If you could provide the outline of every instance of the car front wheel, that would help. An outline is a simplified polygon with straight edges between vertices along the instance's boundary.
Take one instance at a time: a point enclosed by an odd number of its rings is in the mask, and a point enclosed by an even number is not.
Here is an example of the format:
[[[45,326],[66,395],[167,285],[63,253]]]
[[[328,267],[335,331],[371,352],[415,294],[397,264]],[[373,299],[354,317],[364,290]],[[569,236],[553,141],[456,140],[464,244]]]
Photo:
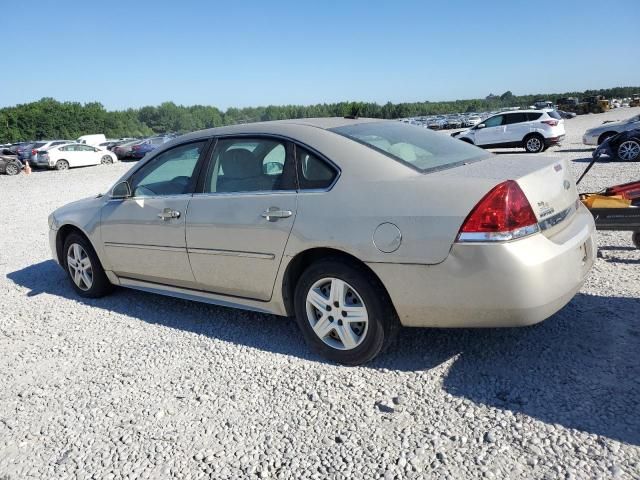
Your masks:
[[[391,343],[399,327],[399,321],[386,292],[376,277],[362,267],[332,259],[313,264],[300,277],[295,294],[295,305],[296,319],[308,345],[329,360],[349,365],[358,365],[371,360]]]
[[[640,156],[640,143],[634,140],[628,140],[623,142],[618,146],[617,153],[618,158],[625,161],[633,161],[637,160]]]
[[[84,297],[95,298],[101,297],[109,293],[113,287],[109,281],[95,252],[89,241],[84,237],[76,233],[72,233],[65,239],[63,250],[64,256],[61,260],[63,263],[75,291],[80,295]]]

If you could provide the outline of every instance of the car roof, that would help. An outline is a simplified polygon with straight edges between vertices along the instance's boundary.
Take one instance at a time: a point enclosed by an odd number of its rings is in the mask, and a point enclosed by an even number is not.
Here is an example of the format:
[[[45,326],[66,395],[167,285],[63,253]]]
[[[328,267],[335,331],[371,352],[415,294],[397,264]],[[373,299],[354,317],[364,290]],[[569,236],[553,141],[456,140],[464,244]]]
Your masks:
[[[260,122],[256,122],[217,127],[188,134],[184,137],[196,137],[222,135],[250,133],[273,133],[275,134],[286,131],[291,126],[307,126],[327,130],[332,128],[363,123],[390,121],[392,120],[369,118],[337,117],[325,117],[321,118],[306,118]]]

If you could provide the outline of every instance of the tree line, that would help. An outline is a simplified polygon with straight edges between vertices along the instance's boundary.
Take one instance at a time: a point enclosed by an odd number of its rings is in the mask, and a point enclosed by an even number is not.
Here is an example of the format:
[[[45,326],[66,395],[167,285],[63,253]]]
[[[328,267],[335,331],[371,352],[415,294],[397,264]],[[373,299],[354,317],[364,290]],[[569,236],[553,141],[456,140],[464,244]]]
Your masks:
[[[624,98],[640,92],[640,87],[618,87],[606,89],[550,94],[514,95],[509,90],[500,95],[491,94],[483,99],[475,99],[433,102],[428,101],[396,103],[349,102],[327,103],[304,106],[296,105],[232,108],[223,111],[213,106],[198,105],[188,106],[177,105],[172,102],[165,102],[158,106],[148,106],[108,112],[101,103],[60,102],[52,98],[43,98],[38,101],[0,109],[0,143],[42,139],[75,139],[84,134],[103,133],[109,138],[139,137],[172,132],[181,133],[208,128],[233,124],[284,119],[351,115],[390,119],[439,114],[491,111],[506,107],[527,107],[539,99],[555,101],[560,97],[602,95],[608,98]]]

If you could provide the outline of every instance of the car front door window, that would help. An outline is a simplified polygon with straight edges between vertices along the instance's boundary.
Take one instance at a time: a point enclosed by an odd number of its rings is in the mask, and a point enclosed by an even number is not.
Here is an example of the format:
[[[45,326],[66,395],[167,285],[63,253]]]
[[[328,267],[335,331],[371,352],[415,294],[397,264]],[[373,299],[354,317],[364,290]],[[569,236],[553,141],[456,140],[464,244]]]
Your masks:
[[[162,153],[133,175],[131,184],[134,197],[157,196],[178,195],[188,193],[191,186],[196,165],[206,142],[202,141],[179,146]]]
[[[492,117],[488,119],[484,122],[485,128],[495,127],[498,126],[502,125],[503,120],[504,116],[500,115],[497,115],[499,116]]]

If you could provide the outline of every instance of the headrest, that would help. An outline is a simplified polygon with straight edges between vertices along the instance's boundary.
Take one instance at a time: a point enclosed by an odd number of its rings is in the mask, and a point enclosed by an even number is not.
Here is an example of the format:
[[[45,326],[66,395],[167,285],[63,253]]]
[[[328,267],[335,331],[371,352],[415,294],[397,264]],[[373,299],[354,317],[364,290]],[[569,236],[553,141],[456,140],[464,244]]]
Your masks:
[[[248,178],[261,176],[263,174],[262,163],[259,159],[254,156],[253,153],[245,149],[232,149],[224,153],[221,160],[221,165],[223,173],[226,178]]]

